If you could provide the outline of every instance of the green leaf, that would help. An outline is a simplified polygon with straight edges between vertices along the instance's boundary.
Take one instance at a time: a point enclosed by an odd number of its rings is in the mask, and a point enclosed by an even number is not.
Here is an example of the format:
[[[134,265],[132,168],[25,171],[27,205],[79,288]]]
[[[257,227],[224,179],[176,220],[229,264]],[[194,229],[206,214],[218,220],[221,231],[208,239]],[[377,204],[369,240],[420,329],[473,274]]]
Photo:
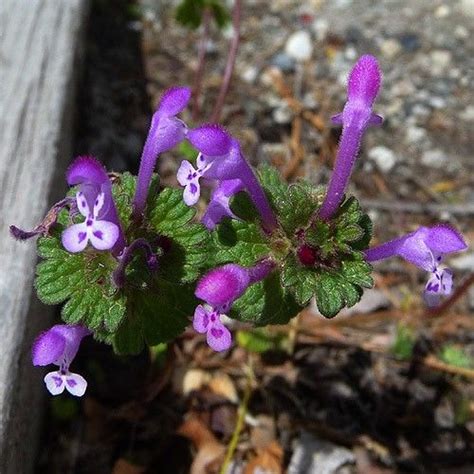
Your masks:
[[[296,303],[294,297],[281,286],[279,274],[276,272],[270,275],[264,280],[249,287],[242,297],[235,302],[230,316],[243,322],[250,322],[258,326],[262,326],[270,324],[286,324],[289,320],[297,315],[301,311],[302,307]]]
[[[275,350],[280,348],[283,337],[280,335],[275,336],[270,334],[266,329],[255,329],[248,331],[238,331],[236,335],[236,341],[239,346],[250,352],[261,353],[271,350]]]
[[[394,356],[401,360],[406,360],[410,359],[412,355],[415,342],[415,336],[412,329],[405,325],[399,324],[397,327],[396,333],[395,340],[391,348],[391,352],[395,355]]]
[[[160,274],[166,278],[186,282],[195,280],[203,267],[208,261],[208,256],[209,233],[203,225],[190,222],[195,214],[194,208],[187,206],[183,201],[181,190],[165,188],[157,196],[155,202],[149,204],[149,220],[152,232],[170,239],[165,246],[168,247],[160,259]]]
[[[230,262],[236,263],[245,266],[249,266],[254,264],[260,259],[270,254],[270,249],[265,237],[259,227],[254,223],[250,222],[246,222],[225,218],[216,228],[212,233],[212,248],[211,255],[212,265],[217,265]]]
[[[194,287],[190,285],[177,284],[166,280],[160,277],[155,279],[153,283],[153,288],[146,291],[136,290],[129,295],[126,320],[114,337],[113,343],[115,351],[122,354],[135,354],[141,351],[145,344],[151,346],[168,342],[180,335],[188,324],[198,301],[194,296]]]
[[[93,330],[98,339],[106,339],[109,334],[117,330],[125,314],[125,296],[117,291],[111,281],[111,274],[116,265],[115,259],[108,253],[95,251],[91,249],[76,254],[72,254],[63,249],[59,236],[39,239],[38,244],[38,254],[47,260],[38,264],[35,285],[39,299],[46,304],[57,304],[68,300],[62,309],[62,316],[64,321],[71,324],[80,323]]]
[[[472,357],[464,351],[461,347],[450,344],[446,344],[442,349],[440,355],[440,359],[447,364],[458,367],[463,368],[470,368],[474,366],[474,361]]]
[[[184,26],[188,27],[192,29],[196,29],[200,26],[202,18],[202,14],[204,5],[204,0],[182,0],[178,6],[176,10],[176,20]]]
[[[229,13],[222,1],[216,0],[209,0],[210,6],[212,11],[214,19],[218,28],[222,29],[229,24],[231,18]]]

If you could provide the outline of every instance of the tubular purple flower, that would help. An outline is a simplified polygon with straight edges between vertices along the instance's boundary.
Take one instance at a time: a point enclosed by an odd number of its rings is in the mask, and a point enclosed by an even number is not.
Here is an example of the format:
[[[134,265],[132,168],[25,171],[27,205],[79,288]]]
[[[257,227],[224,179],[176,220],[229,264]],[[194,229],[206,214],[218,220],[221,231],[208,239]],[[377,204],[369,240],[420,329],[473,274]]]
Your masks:
[[[68,325],[62,324],[56,325],[39,335],[34,342],[32,348],[32,361],[34,366],[45,366],[51,364],[59,365],[59,370],[48,373],[44,378],[45,383],[47,388],[52,395],[57,395],[63,393],[65,389],[75,396],[83,396],[87,387],[87,382],[81,375],[69,372],[69,367],[77,353],[82,339],[86,336],[92,334],[89,330],[82,326],[78,325]]]
[[[272,271],[275,265],[271,260],[264,260],[252,267],[246,268],[236,264],[227,264],[210,271],[198,282],[195,293],[196,297],[204,301],[206,305],[198,305],[194,313],[193,326],[198,333],[207,333],[207,344],[216,351],[222,351],[228,349],[231,345],[232,339],[230,331],[225,327],[221,320],[221,316],[228,312],[235,300],[241,297],[250,285],[262,280]]]
[[[122,251],[125,244],[125,239],[123,234],[112,194],[112,188],[110,180],[105,169],[95,158],[87,156],[77,157],[70,166],[66,175],[68,185],[80,185],[79,191],[76,195],[77,209],[86,219],[81,223],[70,226],[62,233],[62,242],[66,250],[75,253],[85,249],[89,241],[98,250],[111,250],[116,256]]]
[[[333,116],[333,122],[342,124],[343,128],[333,172],[330,180],[325,198],[318,212],[319,217],[324,220],[329,220],[337,210],[343,198],[353,166],[360,148],[362,137],[369,125],[380,125],[383,121],[382,117],[372,112],[372,107],[381,84],[381,74],[378,63],[375,57],[369,55],[365,55],[360,58],[351,71],[348,82],[348,100],[345,105],[342,113]]]
[[[238,219],[237,217],[230,208],[230,198],[245,188],[242,181],[238,179],[232,180],[225,180],[219,183],[213,192],[209,203],[205,213],[202,218],[201,222],[210,230],[214,229],[217,224],[225,217],[229,217],[234,219]]]
[[[261,186],[251,168],[243,156],[238,141],[234,139],[221,127],[215,124],[208,124],[189,131],[187,138],[200,153],[197,159],[197,170],[189,162],[183,161],[177,175],[179,183],[185,187],[184,200],[189,205],[195,204],[199,198],[200,192],[199,178],[203,178],[221,181],[240,180],[250,196],[261,216],[263,229],[270,234],[278,225],[275,215]]]
[[[163,95],[157,109],[152,118],[151,124],[141,157],[136,190],[133,202],[133,211],[135,219],[140,219],[145,209],[148,191],[158,155],[174,147],[184,139],[187,132],[187,128],[183,121],[176,117],[186,106],[190,99],[191,91],[188,87],[174,87],[167,90]]]
[[[365,251],[365,257],[368,262],[376,261],[396,256],[402,257],[409,262],[426,271],[430,272],[430,276],[425,287],[424,298],[428,306],[436,306],[439,302],[441,295],[449,295],[452,291],[452,271],[441,264],[444,254],[465,250],[467,246],[461,234],[449,225],[439,224],[432,227],[421,227],[414,232],[369,249]]]

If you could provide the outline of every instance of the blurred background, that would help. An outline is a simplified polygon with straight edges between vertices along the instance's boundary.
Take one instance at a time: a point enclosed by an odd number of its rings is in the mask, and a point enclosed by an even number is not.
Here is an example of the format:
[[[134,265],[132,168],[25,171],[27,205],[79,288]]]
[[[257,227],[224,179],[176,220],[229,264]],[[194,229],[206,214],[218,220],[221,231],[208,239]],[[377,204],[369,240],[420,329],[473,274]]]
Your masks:
[[[447,262],[455,271],[456,296],[441,308],[430,312],[424,308],[421,297],[425,275],[397,258],[376,266],[376,288],[366,292],[360,304],[327,321],[310,306],[290,327],[238,332],[236,346],[226,355],[212,353],[191,331],[169,347],[158,347],[136,358],[117,358],[106,348],[87,341],[78,361],[91,384],[84,400],[66,397],[49,398],[36,473],[244,473],[350,473],[371,474],[404,472],[468,474],[474,472],[474,276],[474,253],[471,249]],[[252,164],[273,163],[289,181],[304,178],[325,185],[332,169],[340,128],[331,125],[330,116],[343,110],[347,74],[359,55],[370,53],[379,59],[385,80],[374,110],[385,117],[384,126],[367,131],[350,189],[360,200],[374,221],[374,244],[434,222],[447,221],[459,228],[471,244],[474,240],[474,161],[472,155],[474,140],[474,0],[247,0],[211,3],[213,8],[194,8],[200,1],[92,0],[77,103],[75,154],[94,154],[112,171],[136,170],[151,116],[163,90],[174,85],[188,85],[201,91],[183,118],[191,127],[216,117],[215,106],[231,46],[240,31],[235,67],[223,107],[218,111],[219,121],[241,140],[243,150]],[[166,184],[176,185],[175,174],[183,155],[176,151],[160,158],[160,171]]]

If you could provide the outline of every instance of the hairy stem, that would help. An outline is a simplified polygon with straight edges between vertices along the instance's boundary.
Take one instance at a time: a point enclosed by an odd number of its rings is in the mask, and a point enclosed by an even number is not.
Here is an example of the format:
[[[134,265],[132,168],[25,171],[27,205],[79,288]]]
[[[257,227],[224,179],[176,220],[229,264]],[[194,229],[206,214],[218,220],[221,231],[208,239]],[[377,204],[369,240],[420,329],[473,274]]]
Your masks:
[[[219,93],[211,118],[211,122],[219,122],[226,95],[227,95],[234,68],[240,41],[240,29],[242,5],[242,0],[235,0],[233,12],[233,21],[232,19],[234,35],[231,41],[228,58],[225,69],[224,76]]]
[[[199,47],[198,58],[198,67],[196,72],[193,90],[193,96],[192,117],[194,121],[198,120],[201,111],[200,108],[200,104],[202,88],[202,83],[205,64],[206,56],[206,52],[209,35],[211,15],[210,9],[206,7],[203,12],[203,30]]]

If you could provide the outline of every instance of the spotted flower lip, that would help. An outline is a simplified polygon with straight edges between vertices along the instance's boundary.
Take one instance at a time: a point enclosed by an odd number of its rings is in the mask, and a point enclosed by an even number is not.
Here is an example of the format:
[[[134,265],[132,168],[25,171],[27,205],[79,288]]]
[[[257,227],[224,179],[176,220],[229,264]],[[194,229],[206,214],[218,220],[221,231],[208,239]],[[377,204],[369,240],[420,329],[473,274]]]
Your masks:
[[[79,185],[79,191],[76,195],[77,210],[86,218],[84,222],[70,226],[63,232],[62,242],[67,251],[74,252],[79,252],[85,249],[89,241],[97,250],[110,250],[115,254],[119,254],[125,246],[125,238],[122,230],[112,194],[112,186],[108,175],[103,165],[91,156],[79,156],[70,166],[66,174],[67,183],[72,186]]]
[[[365,251],[365,257],[368,262],[372,262],[396,256],[401,257],[420,268],[431,273],[425,288],[424,299],[429,306],[437,306],[442,295],[449,295],[452,291],[453,272],[441,264],[445,254],[466,250],[467,245],[462,236],[457,230],[447,224],[439,224],[431,227],[421,227],[415,231],[404,236],[369,249]]]
[[[276,267],[272,260],[264,260],[251,267],[243,267],[237,264],[227,264],[212,270],[202,277],[198,283],[195,292],[196,297],[204,301],[206,305],[198,305],[194,313],[193,326],[198,333],[206,333],[208,345],[216,351],[222,351],[231,347],[232,339],[230,332],[221,321],[221,316],[225,315],[231,308],[234,302],[243,295],[249,286],[264,279]]]
[[[83,396],[87,388],[87,382],[81,375],[70,372],[68,368],[78,352],[82,339],[92,333],[86,328],[79,325],[72,325],[60,324],[53,327],[39,335],[34,342],[32,348],[32,361],[34,366],[45,366],[51,364],[59,366],[59,370],[48,373],[45,377],[44,381],[49,392],[53,395],[57,395],[62,393],[66,390],[73,395],[78,397]]]
[[[185,187],[183,198],[187,205],[192,205],[198,201],[200,194],[200,186],[199,179],[204,178],[210,180],[215,180],[221,183],[225,181],[240,180],[243,189],[247,191],[261,217],[262,226],[266,232],[270,233],[277,228],[278,222],[265,193],[258,180],[243,155],[238,141],[230,136],[224,128],[214,124],[206,124],[188,132],[187,138],[200,153],[196,159],[196,169],[189,162],[185,161],[180,166],[177,178],[180,184]]]
[[[184,122],[176,117],[187,105],[191,96],[191,92],[190,88],[184,87],[172,87],[163,94],[157,109],[152,118],[151,124],[143,150],[141,158],[137,182],[137,186],[133,202],[133,212],[136,219],[143,214],[145,207],[149,188],[158,155],[174,147],[184,139],[187,133],[187,128]]]
[[[353,167],[359,151],[364,131],[371,125],[380,125],[383,121],[382,117],[372,112],[372,107],[381,85],[382,75],[376,58],[370,55],[364,55],[356,63],[350,73],[348,81],[348,98],[342,113],[335,115],[332,119],[334,123],[342,124],[343,128],[333,172],[330,180],[325,198],[318,212],[318,216],[323,220],[329,220],[337,210],[343,199]]]

